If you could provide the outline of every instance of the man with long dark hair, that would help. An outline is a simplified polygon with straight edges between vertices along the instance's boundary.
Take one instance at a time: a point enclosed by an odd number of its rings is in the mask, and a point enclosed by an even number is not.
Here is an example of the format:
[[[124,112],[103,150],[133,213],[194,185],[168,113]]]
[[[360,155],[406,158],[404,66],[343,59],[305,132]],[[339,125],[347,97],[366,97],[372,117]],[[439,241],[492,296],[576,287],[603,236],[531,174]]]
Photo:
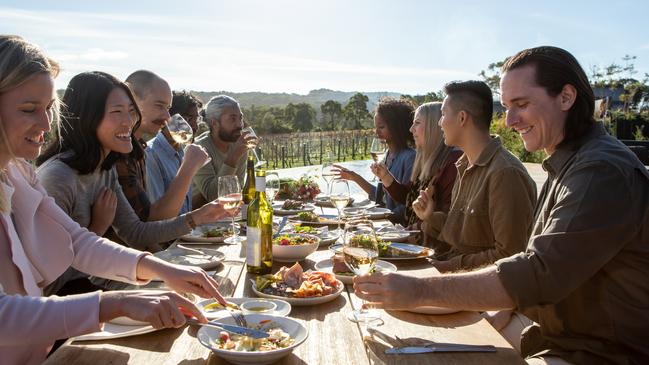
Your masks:
[[[414,278],[399,274],[378,274],[355,278],[355,291],[361,297],[383,308],[399,308],[431,305],[469,310],[490,310],[513,309],[523,313],[532,320],[519,337],[522,354],[530,364],[644,364],[649,363],[649,347],[646,342],[649,319],[649,175],[646,168],[626,146],[607,134],[603,126],[593,120],[594,97],[586,75],[576,59],[565,50],[554,47],[538,47],[519,52],[505,63],[501,82],[502,102],[507,111],[507,124],[519,133],[528,151],[544,150],[549,156],[542,164],[548,175],[535,209],[535,224],[525,252],[498,261],[495,265],[473,272],[424,278]],[[513,219],[511,225],[519,224]]]

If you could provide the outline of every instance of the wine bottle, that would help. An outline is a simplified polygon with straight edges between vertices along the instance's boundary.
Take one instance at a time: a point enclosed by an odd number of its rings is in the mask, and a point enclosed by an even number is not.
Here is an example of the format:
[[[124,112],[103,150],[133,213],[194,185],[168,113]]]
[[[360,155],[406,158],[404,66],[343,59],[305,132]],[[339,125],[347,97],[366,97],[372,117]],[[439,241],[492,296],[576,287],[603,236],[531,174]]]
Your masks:
[[[242,190],[243,199],[243,204],[241,210],[242,219],[247,220],[247,210],[249,205],[255,198],[255,180],[254,157],[249,150],[247,158],[247,165],[246,180],[244,186]]]
[[[273,261],[272,254],[272,235],[273,209],[266,196],[265,189],[266,178],[264,169],[258,169],[256,177],[256,191],[255,198],[248,207],[247,216],[247,252],[246,256],[247,272],[255,274],[267,274],[271,273]]]

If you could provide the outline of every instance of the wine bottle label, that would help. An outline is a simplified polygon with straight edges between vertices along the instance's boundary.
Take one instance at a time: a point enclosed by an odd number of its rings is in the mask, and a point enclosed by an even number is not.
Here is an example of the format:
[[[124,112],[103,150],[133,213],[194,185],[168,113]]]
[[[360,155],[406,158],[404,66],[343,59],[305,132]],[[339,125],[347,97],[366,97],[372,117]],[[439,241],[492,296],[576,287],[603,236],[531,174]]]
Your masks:
[[[266,177],[264,176],[257,176],[255,180],[255,187],[256,191],[260,192],[265,191],[266,187]]]
[[[247,227],[247,241],[246,245],[247,247],[246,264],[250,266],[254,266],[258,267],[261,266],[262,259],[261,254],[261,230],[256,227]]]
[[[241,211],[241,216],[244,221],[247,221],[247,216],[248,204],[242,204],[240,211]]]

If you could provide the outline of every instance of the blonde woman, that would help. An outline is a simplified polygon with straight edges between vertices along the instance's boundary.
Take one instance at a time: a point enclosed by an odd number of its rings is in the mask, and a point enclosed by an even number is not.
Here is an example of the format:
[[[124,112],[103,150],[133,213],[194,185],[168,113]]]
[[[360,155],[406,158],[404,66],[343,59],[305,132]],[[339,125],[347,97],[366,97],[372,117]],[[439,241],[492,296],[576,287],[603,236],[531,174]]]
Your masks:
[[[169,287],[180,292],[191,292],[204,297],[214,297],[226,304],[216,288],[217,284],[201,270],[168,264],[147,253],[128,248],[98,236],[79,225],[63,212],[41,186],[30,164],[26,162],[37,157],[44,142],[44,134],[49,131],[57,103],[53,79],[59,72],[59,65],[44,55],[38,48],[19,37],[0,35],[0,323],[0,357],[2,364],[39,364],[44,360],[54,341],[99,330],[102,323],[121,315],[151,323],[156,328],[183,326],[186,320],[179,307],[192,313],[202,321],[207,321],[192,303],[173,292],[156,295],[120,291],[91,293],[59,297],[43,297],[43,288],[57,278],[71,266],[89,274],[132,283],[143,284],[156,277],[165,281]]]
[[[445,145],[442,132],[438,124],[441,114],[441,102],[424,103],[416,109],[413,123],[410,129],[414,139],[416,148],[416,155],[410,179],[411,183],[402,183],[393,176],[383,164],[374,165],[373,171],[380,179],[392,199],[405,205],[405,223],[412,228],[419,227],[421,221],[412,209],[412,204],[419,195],[420,190],[428,188],[433,191],[434,202],[436,211],[449,211],[451,195],[457,172],[454,162],[462,155],[461,151]],[[437,247],[437,251],[445,251],[440,245],[445,245],[432,237],[425,239],[419,236],[417,242]]]

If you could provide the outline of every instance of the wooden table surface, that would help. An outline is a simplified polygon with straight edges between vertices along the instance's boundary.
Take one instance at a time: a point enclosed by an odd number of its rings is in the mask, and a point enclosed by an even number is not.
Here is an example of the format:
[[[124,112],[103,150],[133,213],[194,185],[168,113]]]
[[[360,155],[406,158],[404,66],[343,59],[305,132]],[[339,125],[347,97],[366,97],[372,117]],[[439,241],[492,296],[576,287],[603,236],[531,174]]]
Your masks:
[[[309,329],[308,339],[276,364],[398,364],[524,364],[523,360],[499,333],[477,313],[466,312],[444,315],[427,315],[398,311],[380,311],[385,324],[377,328],[386,334],[408,340],[425,339],[434,341],[473,344],[490,344],[497,347],[497,353],[436,353],[413,355],[385,355],[384,350],[388,348],[387,344],[368,335],[365,326],[350,322],[346,317],[347,313],[360,306],[361,300],[354,295],[352,286],[347,285],[340,297],[333,301],[315,306],[294,306],[289,316],[298,320]],[[228,364],[199,343],[196,338],[197,326],[185,326],[179,329],[167,329],[137,336],[111,340],[68,342],[60,348],[45,362],[49,365],[56,364],[148,364],[152,365],[175,364]],[[245,297],[254,297],[249,278],[254,277],[245,271],[245,247],[229,245],[206,245],[193,247],[216,247],[226,255],[226,260],[217,270],[215,277],[220,285],[220,291],[224,296]],[[426,260],[419,260],[397,263],[399,270],[422,276],[434,270]],[[300,263],[305,270],[312,268],[318,261],[330,258],[331,252],[326,248],[321,248]],[[273,272],[277,271],[283,264],[274,263]]]

